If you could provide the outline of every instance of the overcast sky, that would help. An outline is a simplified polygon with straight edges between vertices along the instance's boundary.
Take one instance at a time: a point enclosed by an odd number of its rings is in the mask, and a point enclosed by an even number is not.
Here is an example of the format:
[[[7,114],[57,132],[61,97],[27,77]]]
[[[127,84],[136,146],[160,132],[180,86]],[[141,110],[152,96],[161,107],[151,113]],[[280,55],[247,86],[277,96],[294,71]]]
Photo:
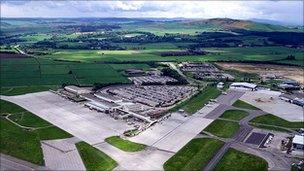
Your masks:
[[[238,19],[250,19],[254,18],[279,21],[283,22],[303,25],[303,1],[279,1],[275,0],[269,1],[19,1],[1,1],[1,17],[50,17],[54,18],[59,17],[130,17],[128,18],[137,17],[174,18],[178,17],[191,18],[222,18],[224,17]]]

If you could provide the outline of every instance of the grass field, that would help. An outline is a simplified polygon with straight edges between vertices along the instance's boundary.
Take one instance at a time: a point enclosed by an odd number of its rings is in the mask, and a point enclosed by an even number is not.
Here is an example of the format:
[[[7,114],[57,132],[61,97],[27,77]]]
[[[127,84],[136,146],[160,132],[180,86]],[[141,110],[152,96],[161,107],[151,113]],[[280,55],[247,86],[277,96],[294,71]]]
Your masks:
[[[234,149],[230,148],[219,162],[214,170],[217,171],[267,171],[268,169],[268,162],[263,159],[257,156],[256,156],[238,151]]]
[[[22,108],[12,103],[1,100],[1,148],[1,153],[7,154],[16,157],[39,165],[43,165],[44,163],[40,141],[43,140],[59,139],[72,137],[71,135],[36,116]],[[5,119],[5,117],[8,113],[12,115],[8,117],[20,125],[40,129],[28,130],[20,127]]]
[[[297,128],[303,128],[304,126],[304,122],[291,122],[283,119],[279,117],[275,116],[271,114],[267,114],[265,115],[259,116],[251,120],[250,123],[255,124],[264,124],[283,127],[288,128],[292,128],[290,129]]]
[[[146,147],[146,145],[142,144],[135,143],[130,141],[126,140],[123,139],[118,136],[112,136],[114,137],[109,137],[105,139],[106,142],[124,151],[130,152],[134,152],[144,150]]]
[[[259,109],[241,100],[237,100],[232,106],[240,108],[248,109],[253,110],[257,110]]]
[[[81,157],[87,170],[98,170],[109,171],[114,169],[117,165],[116,161],[115,161],[107,155],[101,151],[84,142],[80,142],[76,144],[76,146]]]
[[[42,56],[41,57],[56,59],[60,59],[74,61],[82,61],[86,62],[99,61],[112,61],[110,62],[117,61],[160,61],[175,61],[179,62],[186,61],[272,61],[276,63],[283,64],[293,64],[302,66],[304,65],[302,61],[304,60],[303,51],[298,49],[283,47],[274,46],[266,47],[228,48],[205,48],[205,50],[210,52],[212,52],[206,55],[190,56],[180,56],[160,57],[159,52],[172,50],[175,47],[167,43],[162,47],[161,42],[158,47],[157,44],[151,44],[147,45],[145,49],[141,50],[113,50],[115,51],[107,50],[60,50],[55,52],[50,55]],[[294,55],[296,59],[294,60],[286,60],[285,58],[290,54]],[[132,46],[127,44],[125,45],[132,48]],[[139,45],[138,47],[143,47],[143,45]]]
[[[235,133],[237,132],[240,127],[238,123],[229,121],[219,120],[219,119],[214,121],[203,130],[219,137],[226,138],[232,138]]]
[[[164,170],[168,171],[179,170],[185,170],[183,171],[191,170],[196,171],[201,170],[221,147],[224,143],[218,140],[213,139],[201,138],[197,138],[199,139],[194,139],[192,140],[188,143],[179,151],[167,161],[165,162],[164,166]]]
[[[125,64],[115,64],[111,65],[106,64],[86,63],[82,63],[59,61],[55,61],[47,59],[42,59],[36,60],[33,58],[24,58],[22,59],[9,59],[1,60],[1,80],[0,78],[2,88],[9,88],[18,86],[29,87],[19,91],[28,92],[34,92],[43,87],[48,87],[51,85],[74,84],[83,86],[87,85],[91,85],[95,83],[129,83],[130,81],[126,78],[123,75],[113,68],[114,66],[118,68]],[[7,94],[20,94],[11,92]]]
[[[207,87],[207,88],[203,90],[189,99],[189,100],[183,102],[179,104],[175,107],[170,110],[172,112],[182,108],[187,112],[190,114],[193,114],[203,107],[210,99],[213,99],[220,95],[220,91],[217,89],[213,87]]]
[[[248,113],[244,111],[240,110],[228,110],[226,111],[219,117],[222,118],[234,120],[237,120],[238,121],[242,119],[247,116],[248,116]]]
[[[1,87],[0,92],[1,95],[5,95],[9,96],[25,94],[27,93],[31,93],[43,91],[48,91],[50,89],[55,89],[59,87],[57,86],[47,86],[41,85],[43,86],[25,86],[13,87],[9,87],[5,88]]]

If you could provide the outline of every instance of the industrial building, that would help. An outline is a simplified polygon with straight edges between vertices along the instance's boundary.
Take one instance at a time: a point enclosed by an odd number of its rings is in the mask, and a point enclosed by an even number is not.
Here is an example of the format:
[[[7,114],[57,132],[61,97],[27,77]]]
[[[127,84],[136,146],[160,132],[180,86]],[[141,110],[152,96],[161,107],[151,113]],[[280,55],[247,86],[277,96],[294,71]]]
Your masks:
[[[300,135],[295,135],[292,142],[292,145],[294,149],[303,150],[304,152],[304,136]]]
[[[242,82],[235,82],[230,85],[230,89],[240,90],[249,91],[247,90],[253,91],[257,90],[257,85],[252,83]]]
[[[295,81],[291,80],[286,80],[288,81],[285,81],[281,84],[278,85],[279,88],[285,90],[299,90],[301,87],[299,83]]]
[[[292,103],[299,106],[304,107],[304,98],[302,95],[301,97],[291,94],[284,94],[286,93],[282,94],[279,96],[280,99],[290,103]]]
[[[182,63],[181,68],[180,66],[181,71],[188,73],[192,73],[194,78],[200,80],[218,80],[233,81],[234,79],[234,77],[232,75],[225,73],[217,68],[213,65],[209,63],[194,63],[184,62],[186,63]]]
[[[79,95],[81,94],[90,93],[91,91],[91,90],[84,88],[72,85],[68,86],[65,86],[64,89],[69,92],[75,94]]]

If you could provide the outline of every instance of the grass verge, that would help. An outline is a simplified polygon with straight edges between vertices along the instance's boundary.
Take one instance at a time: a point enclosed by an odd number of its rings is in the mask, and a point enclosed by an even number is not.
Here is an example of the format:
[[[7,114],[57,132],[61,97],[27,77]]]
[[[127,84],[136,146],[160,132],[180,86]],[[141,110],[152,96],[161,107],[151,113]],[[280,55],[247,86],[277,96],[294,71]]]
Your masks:
[[[113,170],[117,165],[116,161],[111,158],[107,155],[101,151],[84,142],[80,142],[76,144],[76,146],[81,157],[87,170],[104,170]]]
[[[111,136],[113,137],[109,137],[105,139],[106,142],[124,151],[131,152],[132,152],[140,151],[146,148],[146,145],[133,142],[126,140],[123,139],[118,136]]]
[[[240,108],[248,109],[253,110],[259,110],[259,109],[241,100],[237,100],[232,106]]]
[[[1,87],[1,92],[0,94],[3,95],[11,96],[15,95],[19,95],[29,93],[39,92],[44,91],[48,91],[50,89],[55,89],[59,87],[57,86],[53,85],[55,86],[30,86],[14,87]]]
[[[220,120],[216,120],[214,121],[203,130],[219,137],[225,138],[229,138],[233,137],[233,135],[237,132],[240,127],[238,123],[229,121]]]
[[[238,121],[242,119],[247,116],[248,116],[248,113],[246,111],[238,110],[228,110],[224,112],[220,117],[221,118],[229,119]]]
[[[214,170],[217,171],[234,171],[249,170],[256,171],[254,170],[263,171],[267,171],[268,169],[268,164],[265,160],[261,158],[250,154],[244,153],[234,149],[230,148],[225,154],[218,164]]]
[[[278,126],[292,129],[295,128],[303,128],[304,126],[304,122],[291,122],[276,116],[271,114],[267,114],[265,115],[259,116],[251,120],[250,123],[255,124],[266,124],[270,126]]]
[[[192,140],[187,144],[179,151],[167,161],[166,161],[164,165],[164,169],[167,171],[176,170],[202,170],[202,169],[222,146],[224,143],[218,140],[205,138],[197,138],[199,139],[194,139]]]

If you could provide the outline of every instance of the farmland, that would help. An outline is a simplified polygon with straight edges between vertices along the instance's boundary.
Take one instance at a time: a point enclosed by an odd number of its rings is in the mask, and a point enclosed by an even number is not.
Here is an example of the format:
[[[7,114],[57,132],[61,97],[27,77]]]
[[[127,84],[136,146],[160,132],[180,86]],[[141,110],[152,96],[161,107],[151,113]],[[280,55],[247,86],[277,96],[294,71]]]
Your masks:
[[[226,19],[154,21],[143,19],[92,19],[87,20],[65,19],[46,19],[42,21],[34,19],[5,19],[1,28],[2,33],[0,42],[1,52],[1,94],[11,94],[11,95],[48,89],[48,87],[56,87],[66,84],[73,84],[83,86],[92,85],[96,83],[129,83],[128,79],[123,75],[123,70],[133,68],[148,70],[151,66],[148,62],[161,62],[165,61],[176,62],[206,61],[211,62],[221,61],[230,62],[267,63],[282,65],[289,65],[304,66],[303,49],[293,47],[302,47],[301,37],[303,33],[298,30],[281,26],[267,25],[249,21]],[[190,50],[192,49],[203,51],[203,54],[195,55],[189,53],[179,56],[162,56],[161,53],[171,53]],[[88,26],[89,22],[94,22],[94,26]],[[273,31],[275,35],[269,35],[269,31]],[[67,23],[75,23],[70,25]]]

